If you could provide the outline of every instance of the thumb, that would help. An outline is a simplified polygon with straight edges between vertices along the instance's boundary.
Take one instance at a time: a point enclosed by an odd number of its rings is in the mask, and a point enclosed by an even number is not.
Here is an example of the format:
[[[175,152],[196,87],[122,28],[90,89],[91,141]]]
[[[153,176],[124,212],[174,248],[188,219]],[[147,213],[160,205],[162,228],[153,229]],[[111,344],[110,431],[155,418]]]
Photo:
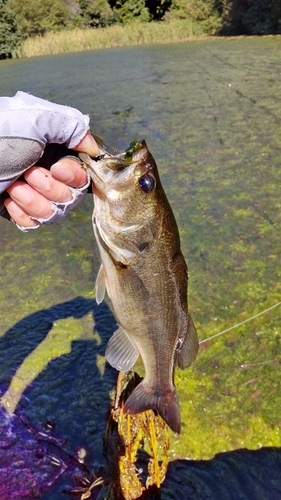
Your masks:
[[[97,143],[91,134],[89,130],[84,137],[77,146],[73,147],[72,149],[76,151],[87,153],[88,155],[93,157],[99,155],[100,152],[99,147]]]

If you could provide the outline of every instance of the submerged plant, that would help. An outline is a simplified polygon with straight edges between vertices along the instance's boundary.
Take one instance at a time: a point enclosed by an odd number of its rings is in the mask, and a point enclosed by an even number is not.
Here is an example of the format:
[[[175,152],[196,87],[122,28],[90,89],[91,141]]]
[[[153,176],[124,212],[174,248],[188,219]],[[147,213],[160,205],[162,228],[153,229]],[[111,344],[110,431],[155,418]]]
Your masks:
[[[112,407],[108,419],[104,443],[108,469],[111,476],[111,487],[114,498],[124,498],[128,500],[133,500],[140,497],[145,491],[152,486],[159,488],[165,477],[169,459],[169,448],[170,444],[168,427],[161,417],[152,410],[137,414],[124,414],[123,409],[125,401],[134,388],[141,380],[137,374],[131,374],[127,377],[120,373],[117,384],[117,393],[115,403]],[[141,462],[139,456],[140,450],[145,451],[145,463]],[[125,385],[123,391],[121,385]]]

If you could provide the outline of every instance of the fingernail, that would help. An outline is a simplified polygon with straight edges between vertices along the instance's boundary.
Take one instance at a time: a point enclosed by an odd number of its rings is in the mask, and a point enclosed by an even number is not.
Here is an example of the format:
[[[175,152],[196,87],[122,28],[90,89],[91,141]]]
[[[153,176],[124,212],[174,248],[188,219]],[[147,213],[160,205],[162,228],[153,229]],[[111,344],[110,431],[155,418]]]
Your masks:
[[[49,190],[50,188],[50,179],[49,175],[43,172],[40,169],[36,168],[31,172],[29,173],[28,178],[28,183],[32,185],[32,186],[41,190]]]
[[[51,170],[52,174],[54,174],[56,178],[57,178],[63,182],[68,183],[69,183],[74,180],[74,174],[69,167],[67,167],[58,161],[56,164],[52,165]]]
[[[11,194],[10,193],[11,198],[18,202],[22,204],[27,204],[32,200],[33,196],[28,186],[26,186],[23,184],[14,187]]]

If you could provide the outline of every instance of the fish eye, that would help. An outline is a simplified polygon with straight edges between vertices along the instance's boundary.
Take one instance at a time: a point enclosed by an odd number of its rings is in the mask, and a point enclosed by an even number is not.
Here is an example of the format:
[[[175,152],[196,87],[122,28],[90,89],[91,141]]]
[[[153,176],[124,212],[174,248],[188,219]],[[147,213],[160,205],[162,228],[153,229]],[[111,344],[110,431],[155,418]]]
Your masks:
[[[153,190],[155,186],[156,183],[154,178],[151,174],[147,174],[145,175],[139,179],[139,183],[140,187],[143,192],[147,193]]]

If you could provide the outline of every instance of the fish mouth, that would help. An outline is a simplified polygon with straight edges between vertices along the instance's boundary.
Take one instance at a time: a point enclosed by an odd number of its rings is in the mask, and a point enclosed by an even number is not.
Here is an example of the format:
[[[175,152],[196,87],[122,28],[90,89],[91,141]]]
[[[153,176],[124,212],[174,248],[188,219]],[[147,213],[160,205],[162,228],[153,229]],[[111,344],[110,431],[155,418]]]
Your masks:
[[[113,187],[115,183],[118,188],[121,191],[125,190],[129,183],[132,171],[141,158],[143,149],[146,147],[145,141],[136,141],[131,142],[129,146],[125,151],[113,154],[112,154],[105,149],[104,145],[99,143],[99,156],[91,157],[84,153],[79,153],[79,157],[85,164],[95,185],[96,194],[104,195],[108,187]]]
[[[133,140],[126,149],[125,151],[122,151],[110,148],[104,144],[104,142],[98,136],[94,136],[95,139],[99,147],[99,159],[110,158],[119,159],[120,161],[124,160],[126,162],[131,162],[138,151],[139,152],[142,148],[147,148],[146,143],[143,139],[142,141],[137,140]]]
[[[110,189],[116,189],[121,192],[126,190],[132,181],[132,171],[135,167],[134,163],[129,163],[119,158],[113,157],[105,157],[102,159],[97,161],[96,163],[92,162],[91,163],[87,162],[86,164],[90,172],[90,175],[94,183],[95,188],[99,191],[104,194]]]
[[[111,153],[108,147],[104,145],[101,139],[96,136],[94,136],[99,147],[99,155],[94,157],[90,157],[92,161],[97,162],[106,162],[106,166],[114,171],[123,169],[130,164],[138,161],[139,157],[138,153],[140,153],[143,148],[146,148],[146,144],[144,140],[142,141],[135,140],[131,142],[127,149],[124,151],[115,151]],[[84,161],[86,156],[85,153],[79,153],[79,157]]]

